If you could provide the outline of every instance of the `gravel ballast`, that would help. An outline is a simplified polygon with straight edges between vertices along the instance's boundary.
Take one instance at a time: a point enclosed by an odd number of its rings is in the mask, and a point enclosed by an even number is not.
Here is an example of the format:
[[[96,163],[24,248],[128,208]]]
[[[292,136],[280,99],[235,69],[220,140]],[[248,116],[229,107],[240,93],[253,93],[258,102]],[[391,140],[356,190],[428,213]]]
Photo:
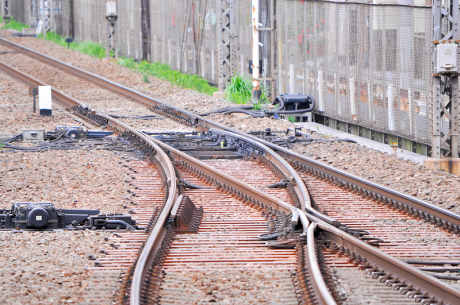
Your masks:
[[[213,271],[191,271],[186,273],[180,272],[167,272],[163,280],[162,289],[162,304],[204,304],[208,303],[229,304],[298,304],[290,276],[289,271],[258,269],[260,270],[248,270],[242,269],[237,271],[228,270],[224,271],[217,270]],[[180,298],[177,297],[179,292]]]
[[[82,302],[85,289],[91,273],[84,268],[92,263],[88,260],[88,255],[97,253],[101,258],[104,254],[99,254],[98,250],[107,246],[103,238],[103,232],[85,231],[46,232],[26,232],[22,233],[0,232],[0,303],[13,305],[32,304],[36,305],[45,304],[77,304]]]
[[[343,142],[330,142],[332,143],[304,144],[295,144],[293,151],[306,156],[320,162],[337,168],[384,186],[418,198],[428,202],[447,209],[460,215],[460,195],[458,191],[460,188],[460,177],[441,171],[435,171],[427,169],[415,162],[398,158],[397,156],[370,149],[355,143]]]
[[[118,162],[123,162],[121,157],[112,152],[100,150],[95,151],[79,150],[61,150],[57,151],[4,153],[0,154],[0,202],[2,208],[9,208],[14,202],[50,202],[59,208],[99,209],[103,213],[127,212],[122,207],[125,202],[126,190],[130,185],[124,181],[130,178],[128,169]]]
[[[54,107],[53,116],[43,117],[38,117],[38,98],[36,104],[36,113],[33,112],[33,97],[28,95],[28,87],[4,74],[0,72],[0,135],[10,135],[20,133],[22,129],[44,129],[47,131],[54,131],[55,127],[60,126],[84,126],[89,127],[90,125],[82,122],[78,119],[63,112],[61,107],[55,103]]]
[[[410,195],[460,214],[460,197],[457,191],[460,187],[460,178],[444,172],[428,170],[414,162],[404,160],[388,154],[351,143],[322,143],[306,145],[297,144],[293,147],[294,151],[321,162]],[[197,113],[201,113],[233,104],[227,102],[220,104],[221,100],[208,97],[192,91],[175,88],[166,82],[152,77],[150,84],[143,83],[141,74],[115,64],[102,61],[74,51],[68,50],[48,41],[26,38],[10,37],[6,38],[15,42],[61,60],[123,84],[144,93],[148,92],[162,101]],[[292,126],[291,122],[262,118],[257,119],[238,114],[228,115],[220,115],[216,114],[209,116],[209,118],[240,131],[261,130],[268,128],[275,130]],[[324,138],[325,136],[316,134],[312,137]],[[4,35],[8,33],[1,30],[0,34]]]

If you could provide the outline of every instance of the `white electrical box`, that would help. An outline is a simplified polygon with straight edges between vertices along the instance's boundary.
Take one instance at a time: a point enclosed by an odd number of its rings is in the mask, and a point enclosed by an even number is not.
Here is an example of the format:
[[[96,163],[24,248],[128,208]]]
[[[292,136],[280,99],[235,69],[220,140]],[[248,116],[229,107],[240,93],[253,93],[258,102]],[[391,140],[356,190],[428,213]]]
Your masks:
[[[39,104],[40,114],[42,116],[48,116],[52,115],[52,96],[51,87],[49,86],[39,86],[38,89]]]
[[[111,16],[117,16],[117,2],[112,1],[108,1],[107,3],[106,1],[106,16],[110,17]]]
[[[437,44],[437,73],[454,72],[458,72],[458,45],[453,43],[448,43],[444,44]]]

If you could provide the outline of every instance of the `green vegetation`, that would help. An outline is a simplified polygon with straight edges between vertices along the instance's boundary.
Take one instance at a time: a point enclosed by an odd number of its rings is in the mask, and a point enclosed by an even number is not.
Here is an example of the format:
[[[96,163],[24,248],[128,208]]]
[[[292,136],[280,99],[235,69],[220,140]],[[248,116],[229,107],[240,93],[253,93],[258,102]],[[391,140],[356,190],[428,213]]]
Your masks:
[[[217,88],[210,86],[207,81],[199,76],[184,74],[179,71],[172,70],[167,64],[155,63],[152,64],[146,61],[143,61],[139,63],[132,58],[123,57],[118,60],[119,65],[135,70],[143,74],[143,81],[148,80],[148,75],[154,76],[163,80],[171,82],[171,83],[180,87],[189,89],[210,95],[217,91]]]
[[[0,142],[0,150],[4,149],[3,148],[6,144],[2,142]]]
[[[237,75],[232,78],[229,85],[225,88],[226,95],[226,99],[237,104],[244,104],[248,103],[251,99],[252,93],[252,84],[251,79],[244,75]]]
[[[296,121],[295,117],[291,116],[288,117],[289,122],[293,123],[297,122]]]
[[[81,42],[73,42],[69,44],[69,48],[86,54],[99,59],[106,57],[106,50],[104,46],[98,43],[92,42],[88,40]],[[38,38],[53,42],[58,44],[64,47],[68,47],[67,41],[65,43],[65,38],[53,32],[50,32],[45,34],[41,33]]]
[[[210,86],[207,81],[199,76],[194,76],[186,74],[183,74],[178,71],[173,70],[166,64],[155,63],[151,65],[148,61],[137,62],[132,58],[123,57],[118,59],[118,64],[141,73],[144,83],[149,83],[149,75],[168,81],[180,87],[187,88],[210,95],[217,91],[217,88]],[[84,41],[82,42],[73,42],[69,44],[69,48],[100,59],[106,57],[106,50],[103,45],[89,41]],[[67,47],[67,43],[65,42],[65,38],[53,32],[50,32],[45,35],[41,34],[37,37],[39,38],[54,42],[64,47]],[[111,56],[113,56],[113,51],[111,51]]]
[[[1,29],[13,29],[18,31],[22,31],[23,28],[27,28],[30,26],[22,23],[20,23],[14,20],[13,16],[12,16],[9,22],[4,25]],[[0,19],[3,20],[3,19],[4,18]]]
[[[237,104],[245,104],[251,102],[253,84],[251,79],[244,75],[239,75],[232,77],[230,83],[225,90],[226,94],[226,99]],[[260,85],[262,93],[259,102],[253,105],[253,110],[262,110],[262,104],[269,103],[268,92],[269,88],[261,83]]]

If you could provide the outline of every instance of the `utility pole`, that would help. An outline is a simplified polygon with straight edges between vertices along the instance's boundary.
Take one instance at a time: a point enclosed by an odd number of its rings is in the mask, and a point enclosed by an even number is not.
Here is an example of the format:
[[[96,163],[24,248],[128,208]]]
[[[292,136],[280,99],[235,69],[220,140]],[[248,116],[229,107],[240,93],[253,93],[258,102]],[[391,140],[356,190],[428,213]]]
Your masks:
[[[42,22],[42,31],[44,35],[46,35],[48,31],[52,31],[53,29],[53,19],[54,15],[53,2],[52,0],[43,0],[42,5],[43,5],[41,13],[40,19]]]
[[[118,57],[118,44],[117,21],[118,17],[117,12],[117,2],[113,1],[107,1],[106,4],[106,22],[107,20],[106,37],[107,41],[106,46],[106,59],[111,58],[110,51],[114,50],[114,56],[116,60]]]
[[[261,95],[261,90],[259,85],[260,71],[260,56],[259,45],[260,41],[259,36],[259,0],[252,0],[252,29],[253,33],[252,46],[252,70],[253,80],[252,99],[252,103],[258,103]]]
[[[261,81],[265,82],[269,81],[271,85],[271,94],[270,98],[274,99],[275,93],[274,74],[274,56],[275,52],[274,47],[274,0],[264,0],[264,3],[259,0],[252,0],[252,61],[250,61],[249,67],[252,72],[253,89],[252,92],[252,103],[258,103],[262,93],[260,85]],[[265,56],[261,61],[260,54],[266,54],[267,52],[271,53],[270,63],[268,63],[268,58]],[[264,16],[264,12],[268,16],[261,21],[258,16]],[[263,45],[262,43],[266,44],[270,41],[270,45]],[[268,33],[270,36],[270,40],[268,40]],[[262,33],[262,42],[260,38]],[[268,73],[270,76],[266,77]]]
[[[432,156],[424,161],[424,165],[428,168],[435,169],[440,169],[453,174],[460,175],[459,142],[458,138],[459,132],[459,101],[458,70],[458,54],[459,28],[458,24],[459,20],[459,0],[433,0],[432,13],[433,18],[432,73],[432,115],[431,119],[432,127]],[[443,146],[448,148],[448,152],[443,156],[440,150]]]

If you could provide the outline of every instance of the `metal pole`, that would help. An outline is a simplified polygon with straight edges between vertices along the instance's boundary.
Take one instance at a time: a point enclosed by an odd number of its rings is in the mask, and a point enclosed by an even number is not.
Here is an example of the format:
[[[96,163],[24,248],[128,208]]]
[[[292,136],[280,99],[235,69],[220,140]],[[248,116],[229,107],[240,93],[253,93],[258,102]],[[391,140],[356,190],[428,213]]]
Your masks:
[[[258,103],[261,95],[261,91],[259,85],[259,80],[260,70],[259,63],[260,59],[259,54],[259,29],[258,31],[259,23],[259,0],[252,0],[252,26],[253,30],[252,55],[252,60],[253,80],[252,103]]]
[[[273,101],[275,98],[275,78],[276,80],[275,73],[275,48],[274,50],[275,44],[274,40],[275,38],[274,33],[275,33],[274,12],[275,11],[274,4],[274,0],[270,0],[270,26],[272,29],[270,35],[271,39],[270,40],[271,45],[270,48],[270,75],[273,80],[272,79],[271,86],[271,94],[270,99]]]
[[[459,112],[458,59],[458,43],[460,36],[458,32],[459,12],[459,0],[434,0],[432,8],[433,27],[432,38],[433,43],[432,46],[432,114],[431,118],[432,126],[432,158],[425,160],[424,163],[426,167],[436,169],[442,169],[455,174],[460,174],[458,140],[459,130]],[[441,151],[442,145],[450,151],[445,156],[449,158],[443,158]]]

